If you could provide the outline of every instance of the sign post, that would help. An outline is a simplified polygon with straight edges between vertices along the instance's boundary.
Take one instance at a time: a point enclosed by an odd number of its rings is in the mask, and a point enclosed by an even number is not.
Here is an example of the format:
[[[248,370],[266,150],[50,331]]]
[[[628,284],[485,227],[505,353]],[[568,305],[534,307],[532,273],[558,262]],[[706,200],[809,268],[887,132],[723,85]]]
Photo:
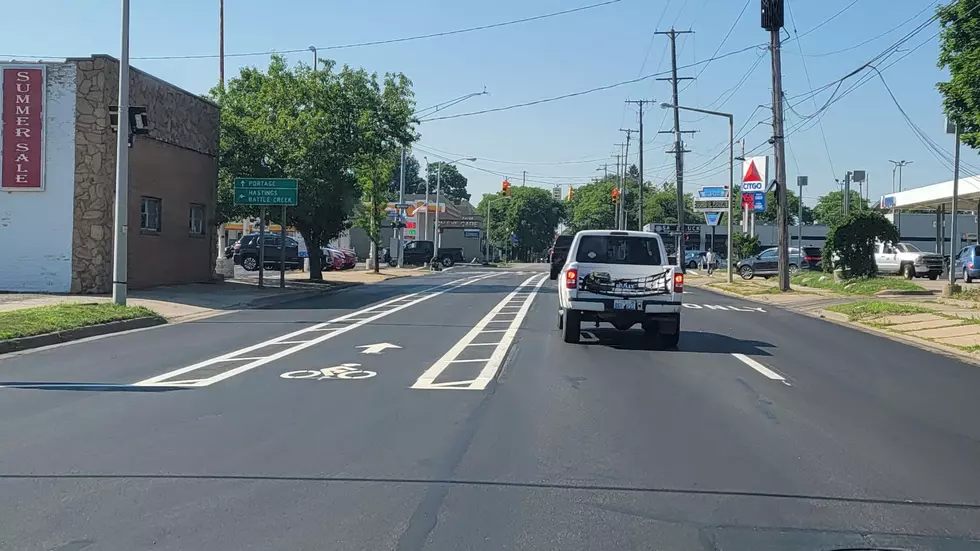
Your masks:
[[[761,212],[766,210],[765,186],[768,169],[768,157],[763,155],[758,157],[748,157],[743,160],[742,197],[742,203],[745,208],[745,215],[743,219],[743,227],[750,236],[754,235],[755,223],[755,212]],[[751,201],[747,201],[747,193],[752,195]]]
[[[234,179],[234,205],[260,206],[259,255],[259,288],[264,287],[265,243],[266,206],[282,206],[280,255],[280,289],[285,287],[286,219],[286,207],[298,205],[298,181],[294,179],[272,178],[251,178],[239,177]]]

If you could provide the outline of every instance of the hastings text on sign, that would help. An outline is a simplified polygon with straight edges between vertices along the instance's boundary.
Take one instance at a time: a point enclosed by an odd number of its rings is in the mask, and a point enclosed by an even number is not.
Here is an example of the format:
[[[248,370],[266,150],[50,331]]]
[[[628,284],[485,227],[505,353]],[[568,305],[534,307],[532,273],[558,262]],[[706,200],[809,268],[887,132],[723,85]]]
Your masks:
[[[45,66],[0,66],[0,88],[2,95],[0,103],[0,189],[9,191],[24,190],[43,190],[44,137],[43,130],[43,109],[45,101]]]

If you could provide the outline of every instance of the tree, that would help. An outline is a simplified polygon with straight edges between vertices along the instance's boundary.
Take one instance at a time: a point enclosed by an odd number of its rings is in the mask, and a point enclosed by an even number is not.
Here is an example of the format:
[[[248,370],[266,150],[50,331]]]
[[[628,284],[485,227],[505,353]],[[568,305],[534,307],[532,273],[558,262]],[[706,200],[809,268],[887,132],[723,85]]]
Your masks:
[[[228,191],[235,176],[296,178],[299,182],[299,205],[287,209],[287,223],[296,227],[302,235],[309,251],[319,251],[322,245],[350,227],[355,206],[359,204],[361,191],[356,174],[357,167],[367,159],[394,154],[399,144],[408,144],[417,138],[412,128],[414,104],[410,81],[402,74],[386,74],[380,82],[377,75],[345,67],[336,72],[334,62],[325,59],[317,72],[302,64],[289,68],[284,56],[274,55],[266,72],[247,67],[224,88],[218,87],[211,94],[222,109],[222,127],[219,181],[223,189],[218,196],[225,201],[230,197]],[[320,254],[310,254],[310,279],[321,280]],[[225,203],[218,212],[233,212],[234,208]]]
[[[949,70],[950,81],[938,83],[937,87],[943,97],[944,112],[960,124],[962,142],[977,150],[980,145],[980,88],[977,84],[980,80],[980,0],[959,0],[940,7],[937,12],[941,27],[938,67]]]
[[[387,217],[386,208],[393,195],[390,190],[390,177],[395,163],[390,157],[378,156],[372,156],[363,160],[356,170],[357,178],[365,200],[358,210],[355,224],[366,232],[371,242],[371,256],[374,260],[374,273],[379,273],[380,261],[378,252],[380,248],[381,236],[381,226]]]
[[[489,235],[491,244],[500,247],[512,247],[511,235],[516,235],[518,239],[516,249],[522,253],[528,253],[544,251],[551,245],[559,223],[565,218],[565,205],[560,201],[555,200],[549,191],[540,188],[519,186],[510,188],[510,199],[503,199],[499,193],[485,195],[477,207],[479,213],[486,216],[488,203],[490,204],[491,225]]]
[[[818,223],[833,227],[841,224],[845,218],[843,214],[843,207],[844,191],[833,191],[819,198],[817,205],[813,208],[813,219]],[[867,202],[863,200],[857,191],[851,189],[850,198],[850,208],[852,212],[870,209]]]
[[[825,271],[832,271],[837,268],[841,269],[846,277],[875,277],[877,273],[877,266],[874,259],[874,249],[877,241],[898,242],[899,236],[897,228],[877,210],[859,210],[853,212],[837,226],[832,227],[827,236],[822,258]]]
[[[429,189],[434,201],[434,196],[438,184],[441,189],[442,199],[455,202],[464,200],[468,201],[471,196],[467,191],[468,179],[460,173],[456,166],[442,162],[434,162],[429,164],[428,175]],[[425,193],[425,181],[421,179],[415,193]]]
[[[405,194],[424,193],[425,189],[425,180],[420,176],[421,169],[419,161],[410,153],[406,153],[405,172]],[[397,197],[400,190],[400,176],[401,172],[400,151],[396,158],[391,176],[389,188],[393,196]]]
[[[579,231],[593,229],[613,229],[615,224],[615,210],[611,197],[611,191],[617,187],[615,177],[611,176],[599,181],[574,188],[573,199],[566,204],[567,213],[566,218],[566,223],[572,233]]]
[[[735,257],[734,262],[754,255],[759,251],[760,245],[760,241],[758,236],[749,236],[740,232],[735,232],[732,243],[732,250]]]

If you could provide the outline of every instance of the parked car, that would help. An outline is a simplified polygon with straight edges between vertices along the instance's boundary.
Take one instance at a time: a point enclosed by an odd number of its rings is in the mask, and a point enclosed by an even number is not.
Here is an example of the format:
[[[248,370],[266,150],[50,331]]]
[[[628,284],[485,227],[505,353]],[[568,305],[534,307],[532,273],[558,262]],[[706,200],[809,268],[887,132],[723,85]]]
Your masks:
[[[259,269],[260,254],[259,245],[260,235],[256,233],[243,236],[232,246],[234,251],[233,257],[235,265],[240,265],[248,271],[255,271]],[[264,260],[266,267],[279,267],[281,253],[283,249],[282,236],[277,234],[265,234],[264,239]],[[286,237],[285,262],[286,269],[302,269],[303,261],[299,254],[299,243],[294,239]]]
[[[744,279],[749,280],[756,276],[760,276],[766,278],[778,276],[778,248],[773,247],[763,251],[759,254],[742,259],[736,266],[736,272]],[[791,274],[795,273],[801,270],[809,270],[816,269],[819,259],[815,261],[813,256],[809,256],[798,248],[789,248],[789,270]]]
[[[896,244],[878,242],[875,246],[874,259],[877,265],[879,273],[886,274],[900,274],[907,279],[927,277],[932,280],[937,280],[945,270],[944,256],[938,254],[921,251],[914,244],[901,242]]]
[[[430,263],[434,257],[439,261],[442,266],[448,268],[459,262],[464,262],[464,257],[462,248],[439,248],[438,252],[434,254],[434,245],[433,241],[418,240],[407,242],[403,251],[403,263],[406,265],[422,265]],[[392,258],[389,264],[393,266],[397,266],[397,258]]]
[[[980,246],[974,245],[968,245],[960,250],[955,258],[954,271],[958,279],[962,279],[967,283],[972,283],[974,279],[980,278]]]
[[[325,254],[329,255],[331,265],[330,270],[342,270],[346,261],[346,258],[340,250],[328,245],[328,246],[323,247]]]

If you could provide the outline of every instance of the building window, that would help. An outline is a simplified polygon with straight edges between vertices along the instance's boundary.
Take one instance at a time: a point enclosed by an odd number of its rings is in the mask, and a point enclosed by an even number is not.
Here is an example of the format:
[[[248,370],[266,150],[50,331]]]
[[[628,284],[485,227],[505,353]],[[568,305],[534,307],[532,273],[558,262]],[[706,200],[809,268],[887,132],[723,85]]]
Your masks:
[[[191,204],[189,211],[189,234],[197,236],[204,235],[204,226],[205,206],[198,204]]]
[[[150,197],[142,197],[140,209],[140,229],[144,232],[161,232],[161,199]]]

